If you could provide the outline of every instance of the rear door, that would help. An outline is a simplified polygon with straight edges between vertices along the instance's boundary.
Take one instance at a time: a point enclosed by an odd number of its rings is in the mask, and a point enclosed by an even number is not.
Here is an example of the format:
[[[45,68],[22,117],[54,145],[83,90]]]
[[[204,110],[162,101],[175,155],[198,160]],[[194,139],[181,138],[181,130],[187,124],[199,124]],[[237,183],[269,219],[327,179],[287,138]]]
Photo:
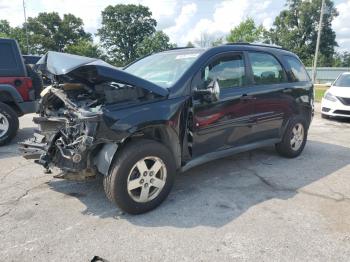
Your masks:
[[[254,119],[255,124],[252,131],[252,138],[254,141],[258,141],[280,137],[283,124],[291,113],[292,108],[291,105],[294,101],[287,78],[286,72],[275,55],[265,52],[248,51],[248,54],[250,67],[253,77],[253,93],[255,98]]]

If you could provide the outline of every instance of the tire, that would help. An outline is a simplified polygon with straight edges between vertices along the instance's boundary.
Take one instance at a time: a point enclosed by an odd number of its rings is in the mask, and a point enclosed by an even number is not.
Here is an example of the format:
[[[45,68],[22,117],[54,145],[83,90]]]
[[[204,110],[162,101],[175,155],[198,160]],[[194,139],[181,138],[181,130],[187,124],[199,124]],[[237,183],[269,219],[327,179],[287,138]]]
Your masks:
[[[276,150],[281,156],[289,158],[294,158],[300,155],[304,148],[307,140],[308,126],[306,123],[305,119],[301,117],[296,117],[291,120],[285,132],[281,142],[275,145]],[[301,127],[302,126],[303,131],[303,135],[301,139],[300,134],[297,136],[294,135],[295,129],[296,128],[296,130],[301,130],[296,127]],[[292,140],[294,137],[298,142],[293,143]]]
[[[8,143],[14,138],[17,133],[19,126],[19,122],[17,114],[11,107],[6,104],[0,102],[0,127],[1,125],[0,132],[0,146],[4,145]]]
[[[176,171],[174,157],[167,147],[160,143],[152,140],[141,139],[130,142],[118,153],[114,160],[109,174],[105,176],[103,182],[106,195],[109,200],[120,207],[124,211],[131,214],[139,214],[147,212],[159,206],[166,198],[170,192],[173,185]],[[144,194],[149,196],[149,200],[142,202],[141,198],[142,192],[145,188],[150,191]],[[144,163],[147,165],[145,170],[147,174],[140,172],[137,164]],[[157,162],[161,166],[159,170],[152,174],[152,165]],[[152,185],[156,182],[160,184],[159,188]],[[130,184],[130,189],[135,185],[138,188],[128,190]],[[133,184],[127,181],[133,181]],[[134,180],[130,179],[134,176]]]
[[[33,86],[35,94],[35,99],[39,99],[40,98],[40,94],[43,88],[43,81],[41,76],[36,71],[35,72],[31,66],[27,65],[26,67],[28,76],[29,77],[32,79]]]

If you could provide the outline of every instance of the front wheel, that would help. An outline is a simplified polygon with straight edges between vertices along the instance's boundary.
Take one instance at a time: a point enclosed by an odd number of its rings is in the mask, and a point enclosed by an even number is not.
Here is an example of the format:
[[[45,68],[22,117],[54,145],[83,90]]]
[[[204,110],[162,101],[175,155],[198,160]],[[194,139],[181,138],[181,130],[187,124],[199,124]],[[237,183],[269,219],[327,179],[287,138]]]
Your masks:
[[[114,161],[113,166],[109,174],[104,177],[104,187],[107,198],[117,205],[123,210],[131,214],[139,214],[147,212],[155,208],[165,200],[173,186],[176,169],[174,162],[173,156],[169,150],[161,143],[151,140],[141,139],[129,143],[119,152]]]
[[[280,143],[276,144],[276,151],[281,155],[285,157],[292,158],[294,158],[300,155],[304,148],[307,140],[307,131],[308,131],[306,123],[304,119],[299,117],[296,118],[291,120],[286,130],[282,140]]]

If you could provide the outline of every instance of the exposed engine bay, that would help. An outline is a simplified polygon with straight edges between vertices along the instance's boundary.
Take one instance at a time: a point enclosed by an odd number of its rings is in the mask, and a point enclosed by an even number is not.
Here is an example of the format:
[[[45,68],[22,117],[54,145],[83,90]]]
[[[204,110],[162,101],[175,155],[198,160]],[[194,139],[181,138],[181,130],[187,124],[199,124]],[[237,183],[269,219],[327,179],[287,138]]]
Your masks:
[[[82,57],[51,52],[44,57],[37,63],[41,66],[42,72],[49,75],[53,83],[42,91],[38,114],[33,120],[39,127],[33,138],[20,144],[20,149],[26,159],[35,159],[36,163],[40,164],[49,172],[52,167],[57,167],[63,171],[61,175],[65,178],[83,178],[94,176],[97,172],[106,173],[120,142],[113,135],[103,116],[106,106],[113,105],[125,106],[150,100],[162,96],[153,90],[161,87],[150,85],[149,89],[138,87],[147,84],[144,80],[133,77],[99,60],[95,61],[86,60]],[[62,65],[54,62],[61,61],[62,56],[70,58],[71,64],[61,72]],[[73,59],[81,58],[77,61]],[[130,81],[125,81],[130,77]]]

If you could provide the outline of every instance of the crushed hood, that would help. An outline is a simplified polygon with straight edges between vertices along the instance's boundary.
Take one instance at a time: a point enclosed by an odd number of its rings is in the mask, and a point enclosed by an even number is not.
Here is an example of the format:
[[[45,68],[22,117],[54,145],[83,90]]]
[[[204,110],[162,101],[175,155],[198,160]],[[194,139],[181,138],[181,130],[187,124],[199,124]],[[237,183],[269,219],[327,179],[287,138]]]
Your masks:
[[[70,78],[89,84],[98,84],[107,81],[113,81],[122,83],[142,88],[162,96],[166,96],[170,93],[168,90],[144,79],[138,77],[119,69],[99,59],[86,57],[64,53],[50,51],[42,57],[36,64],[37,69],[43,72],[48,72],[53,75],[58,76],[67,76]]]

